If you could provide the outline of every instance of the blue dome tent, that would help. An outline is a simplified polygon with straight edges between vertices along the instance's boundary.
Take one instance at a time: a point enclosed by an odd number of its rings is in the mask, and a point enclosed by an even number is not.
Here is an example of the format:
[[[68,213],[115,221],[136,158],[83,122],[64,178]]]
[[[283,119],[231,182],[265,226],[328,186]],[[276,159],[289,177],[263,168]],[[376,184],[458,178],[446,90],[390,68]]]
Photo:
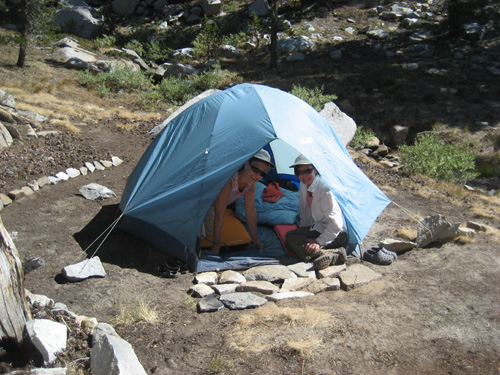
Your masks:
[[[289,167],[297,155],[302,153],[312,162],[330,187],[337,199],[346,220],[351,250],[360,244],[374,222],[390,201],[354,163],[345,147],[330,125],[315,109],[296,97],[278,89],[252,84],[240,84],[202,99],[185,110],[171,121],[153,141],[128,179],[120,205],[122,215],[119,226],[146,240],[158,248],[188,263],[195,269],[198,251],[198,236],[205,216],[221,189],[234,173],[261,148],[265,148],[271,152],[278,176],[293,178],[293,171]]]

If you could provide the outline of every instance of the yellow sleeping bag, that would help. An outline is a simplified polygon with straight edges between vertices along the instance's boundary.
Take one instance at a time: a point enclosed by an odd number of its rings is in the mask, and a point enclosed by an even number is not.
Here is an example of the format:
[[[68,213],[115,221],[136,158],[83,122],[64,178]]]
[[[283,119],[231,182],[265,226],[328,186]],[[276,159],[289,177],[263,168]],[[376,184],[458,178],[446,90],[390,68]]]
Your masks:
[[[239,219],[235,216],[234,211],[230,209],[226,209],[224,215],[224,220],[221,238],[222,243],[228,246],[233,246],[245,244],[252,242],[251,238],[249,234]],[[212,247],[213,236],[210,235],[205,238],[202,238],[200,245],[203,248]]]

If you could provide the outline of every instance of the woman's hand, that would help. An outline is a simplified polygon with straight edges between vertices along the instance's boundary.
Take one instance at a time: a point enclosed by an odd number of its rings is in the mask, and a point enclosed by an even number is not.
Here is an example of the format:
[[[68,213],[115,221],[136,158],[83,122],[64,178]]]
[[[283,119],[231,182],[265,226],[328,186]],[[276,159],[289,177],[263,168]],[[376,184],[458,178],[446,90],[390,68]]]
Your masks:
[[[263,245],[261,241],[259,240],[252,242],[251,245],[253,248],[258,248],[260,252],[262,251],[263,247]]]
[[[305,249],[308,253],[312,253],[320,248],[320,246],[318,242],[314,239],[310,239],[306,241],[305,245]]]

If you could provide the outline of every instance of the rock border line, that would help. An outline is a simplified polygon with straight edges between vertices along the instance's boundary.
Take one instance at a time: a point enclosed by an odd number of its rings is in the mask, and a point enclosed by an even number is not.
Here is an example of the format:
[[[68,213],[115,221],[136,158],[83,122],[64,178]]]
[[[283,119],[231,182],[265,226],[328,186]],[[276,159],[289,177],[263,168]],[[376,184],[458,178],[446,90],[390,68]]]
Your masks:
[[[116,156],[111,156],[111,160],[102,160],[90,162],[85,162],[84,165],[79,168],[75,168],[71,167],[52,176],[44,176],[30,182],[21,188],[12,190],[6,194],[0,193],[0,211],[14,202],[32,195],[43,187],[54,185],[62,181],[68,181],[68,180],[82,175],[84,176],[89,173],[93,173],[96,171],[101,171],[107,168],[116,167],[123,163],[123,160]]]

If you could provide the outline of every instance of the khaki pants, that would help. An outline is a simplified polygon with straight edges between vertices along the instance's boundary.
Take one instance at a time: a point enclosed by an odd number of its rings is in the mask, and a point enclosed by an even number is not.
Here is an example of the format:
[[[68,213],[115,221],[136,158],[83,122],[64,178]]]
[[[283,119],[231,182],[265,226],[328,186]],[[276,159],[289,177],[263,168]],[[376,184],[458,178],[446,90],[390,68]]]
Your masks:
[[[295,254],[305,261],[308,262],[312,260],[315,256],[305,250],[305,244],[307,240],[311,239],[315,239],[321,235],[321,233],[314,230],[310,230],[311,226],[307,227],[301,227],[291,231],[286,234],[285,239],[285,246],[287,250]],[[347,234],[344,230],[338,234],[338,235],[330,244],[320,248],[323,249],[332,249],[342,247],[347,241]]]

